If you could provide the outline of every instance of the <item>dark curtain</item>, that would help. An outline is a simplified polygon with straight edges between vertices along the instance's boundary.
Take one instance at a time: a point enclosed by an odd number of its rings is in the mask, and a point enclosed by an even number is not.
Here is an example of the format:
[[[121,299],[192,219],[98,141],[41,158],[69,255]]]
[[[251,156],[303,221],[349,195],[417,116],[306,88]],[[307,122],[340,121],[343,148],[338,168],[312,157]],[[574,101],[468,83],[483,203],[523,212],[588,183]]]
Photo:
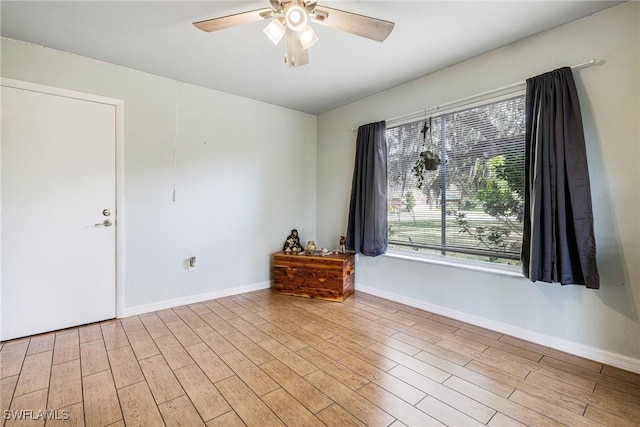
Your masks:
[[[359,127],[357,136],[355,164],[353,177],[346,240],[347,249],[369,256],[377,256],[385,253],[387,248],[387,158],[386,135],[386,123],[382,121],[365,125]]]
[[[589,176],[580,107],[574,80],[569,66],[527,80],[526,99],[525,205],[522,256],[523,273],[532,281],[557,282],[564,284],[578,284],[595,289],[599,288],[599,276],[597,266]]]

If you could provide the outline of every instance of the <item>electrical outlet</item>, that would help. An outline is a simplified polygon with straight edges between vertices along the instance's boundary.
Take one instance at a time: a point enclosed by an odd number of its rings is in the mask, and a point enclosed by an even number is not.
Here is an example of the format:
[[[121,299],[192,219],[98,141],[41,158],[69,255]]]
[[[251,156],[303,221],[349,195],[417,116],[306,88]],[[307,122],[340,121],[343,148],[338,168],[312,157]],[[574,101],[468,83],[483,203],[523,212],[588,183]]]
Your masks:
[[[195,270],[196,268],[196,257],[190,257],[188,261],[188,270],[191,271]]]

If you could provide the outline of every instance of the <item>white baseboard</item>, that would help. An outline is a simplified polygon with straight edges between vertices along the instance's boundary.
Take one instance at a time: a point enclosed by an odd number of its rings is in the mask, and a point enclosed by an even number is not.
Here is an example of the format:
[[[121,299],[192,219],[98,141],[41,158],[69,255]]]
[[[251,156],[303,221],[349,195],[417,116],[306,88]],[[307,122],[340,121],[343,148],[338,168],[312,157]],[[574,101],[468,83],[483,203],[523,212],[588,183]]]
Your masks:
[[[640,373],[640,360],[623,355],[538,333],[522,328],[474,315],[462,312],[416,299],[356,283],[355,290],[376,296],[441,315],[506,334],[541,345],[545,346],[632,372]]]
[[[267,281],[250,285],[235,287],[216,291],[193,295],[141,305],[130,307],[125,307],[124,312],[124,317],[132,316],[165,309],[183,305],[192,304],[213,299],[251,292],[268,288],[271,286],[271,282]]]

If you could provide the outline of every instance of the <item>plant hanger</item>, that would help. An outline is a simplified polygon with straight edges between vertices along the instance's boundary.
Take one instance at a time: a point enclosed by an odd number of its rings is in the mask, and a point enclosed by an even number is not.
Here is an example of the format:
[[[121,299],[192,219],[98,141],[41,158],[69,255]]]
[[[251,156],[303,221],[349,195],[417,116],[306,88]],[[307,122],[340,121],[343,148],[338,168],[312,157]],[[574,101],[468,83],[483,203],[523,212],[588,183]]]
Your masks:
[[[426,142],[426,138],[427,132],[429,132],[430,138],[430,142],[431,140],[431,134],[430,129],[431,131],[431,117],[429,117],[429,126],[427,126],[427,111],[425,108],[425,115],[424,124],[422,129],[420,132],[422,133],[423,137],[423,149],[425,146]]]
[[[423,139],[422,150],[417,161],[412,170],[417,181],[416,186],[421,190],[425,181],[425,171],[433,171],[437,170],[441,160],[437,153],[426,149],[426,143],[427,131],[429,134],[430,145],[433,141],[431,132],[432,126],[432,117],[429,117],[429,123],[427,126],[427,113],[425,109],[425,117],[423,126],[420,133],[422,133]]]

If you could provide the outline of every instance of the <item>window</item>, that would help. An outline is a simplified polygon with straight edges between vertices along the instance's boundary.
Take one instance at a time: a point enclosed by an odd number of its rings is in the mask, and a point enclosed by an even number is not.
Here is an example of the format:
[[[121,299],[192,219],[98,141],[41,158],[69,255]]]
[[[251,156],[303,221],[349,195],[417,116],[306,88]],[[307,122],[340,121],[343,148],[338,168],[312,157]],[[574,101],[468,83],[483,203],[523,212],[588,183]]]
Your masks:
[[[439,253],[443,255],[519,265],[522,235],[524,176],[524,94],[505,99],[485,101],[482,105],[455,110],[395,126],[390,125],[387,131],[388,159],[388,235],[390,248],[401,248],[418,251]],[[437,170],[423,170],[416,162],[423,156],[436,158]]]

